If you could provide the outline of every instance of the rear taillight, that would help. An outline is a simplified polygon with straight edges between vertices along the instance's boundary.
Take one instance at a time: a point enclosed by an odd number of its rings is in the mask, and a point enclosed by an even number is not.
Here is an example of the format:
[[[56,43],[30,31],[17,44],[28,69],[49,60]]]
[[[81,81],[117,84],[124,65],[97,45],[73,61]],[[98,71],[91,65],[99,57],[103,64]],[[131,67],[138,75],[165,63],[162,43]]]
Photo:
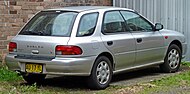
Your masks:
[[[58,47],[57,45],[55,49],[56,55],[78,55],[82,54],[82,49],[80,47],[76,46],[70,46],[58,45]]]
[[[9,45],[9,52],[16,52],[17,50],[17,44],[14,42],[10,42]]]

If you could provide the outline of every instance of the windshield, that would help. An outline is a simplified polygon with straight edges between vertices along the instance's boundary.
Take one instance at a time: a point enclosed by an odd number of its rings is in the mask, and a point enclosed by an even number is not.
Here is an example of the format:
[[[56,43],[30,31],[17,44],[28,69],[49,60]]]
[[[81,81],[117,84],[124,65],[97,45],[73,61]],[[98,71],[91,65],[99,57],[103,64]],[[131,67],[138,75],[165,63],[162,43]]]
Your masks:
[[[76,12],[62,12],[58,11],[56,12],[41,12],[36,15],[22,30],[19,34],[22,35],[31,35],[48,36],[59,36],[68,37],[70,36],[72,27],[77,14]]]

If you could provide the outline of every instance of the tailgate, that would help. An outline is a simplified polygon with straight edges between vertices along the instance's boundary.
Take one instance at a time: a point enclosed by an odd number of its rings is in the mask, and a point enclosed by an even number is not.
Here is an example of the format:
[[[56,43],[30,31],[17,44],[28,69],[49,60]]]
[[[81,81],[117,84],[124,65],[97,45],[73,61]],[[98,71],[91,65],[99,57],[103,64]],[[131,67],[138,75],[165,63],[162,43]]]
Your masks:
[[[23,35],[19,35],[15,37],[12,41],[17,43],[17,58],[32,59],[51,59],[55,57],[55,47],[58,45],[67,45],[68,42],[70,37],[63,37],[47,36],[35,36]]]

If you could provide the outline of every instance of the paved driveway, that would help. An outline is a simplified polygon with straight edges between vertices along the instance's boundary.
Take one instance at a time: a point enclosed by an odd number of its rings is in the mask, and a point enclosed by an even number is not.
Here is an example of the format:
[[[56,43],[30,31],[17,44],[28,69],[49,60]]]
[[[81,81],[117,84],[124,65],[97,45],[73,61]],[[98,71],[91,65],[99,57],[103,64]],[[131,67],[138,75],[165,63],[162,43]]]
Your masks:
[[[181,67],[181,69],[176,73],[164,73],[160,72],[160,71],[159,67],[153,67],[151,68],[138,70],[136,71],[128,72],[115,75],[114,75],[112,80],[111,85],[123,85],[125,86],[134,85],[138,83],[145,82],[153,81],[153,80],[162,78],[163,77],[174,75],[185,71],[190,69],[189,67]],[[53,86],[53,87],[70,88],[70,89],[75,88],[86,89],[85,83],[87,79],[84,77],[60,77],[54,76],[50,75],[52,76],[47,76],[47,77],[43,85]]]
[[[116,75],[115,75],[111,84],[112,85],[123,85],[127,86],[136,84],[140,82],[148,82],[152,81],[156,79],[159,79],[163,77],[175,75],[175,74],[183,72],[187,70],[190,70],[190,68],[185,66],[182,66],[179,71],[180,72],[174,73],[164,73],[160,71],[159,67],[153,67],[146,69],[139,70],[131,72],[124,73]]]

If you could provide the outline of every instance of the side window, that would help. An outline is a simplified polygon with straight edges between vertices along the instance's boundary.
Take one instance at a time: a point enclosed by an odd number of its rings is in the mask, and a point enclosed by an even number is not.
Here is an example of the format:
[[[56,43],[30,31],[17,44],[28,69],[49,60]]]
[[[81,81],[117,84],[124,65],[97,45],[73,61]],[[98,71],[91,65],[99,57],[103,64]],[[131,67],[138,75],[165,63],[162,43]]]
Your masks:
[[[132,12],[126,11],[121,11],[121,13],[123,16],[126,22],[127,27],[131,30],[129,31],[152,31],[153,29],[151,24],[146,20],[137,14]]]
[[[124,28],[125,22],[121,15],[119,11],[109,11],[111,12],[106,12],[104,17],[103,28],[103,32],[106,33],[112,33],[123,32],[126,30]]]
[[[91,14],[86,14],[82,16],[80,22],[77,34],[78,37],[87,36],[89,36],[93,34],[96,26],[98,15],[98,13],[89,13]]]

